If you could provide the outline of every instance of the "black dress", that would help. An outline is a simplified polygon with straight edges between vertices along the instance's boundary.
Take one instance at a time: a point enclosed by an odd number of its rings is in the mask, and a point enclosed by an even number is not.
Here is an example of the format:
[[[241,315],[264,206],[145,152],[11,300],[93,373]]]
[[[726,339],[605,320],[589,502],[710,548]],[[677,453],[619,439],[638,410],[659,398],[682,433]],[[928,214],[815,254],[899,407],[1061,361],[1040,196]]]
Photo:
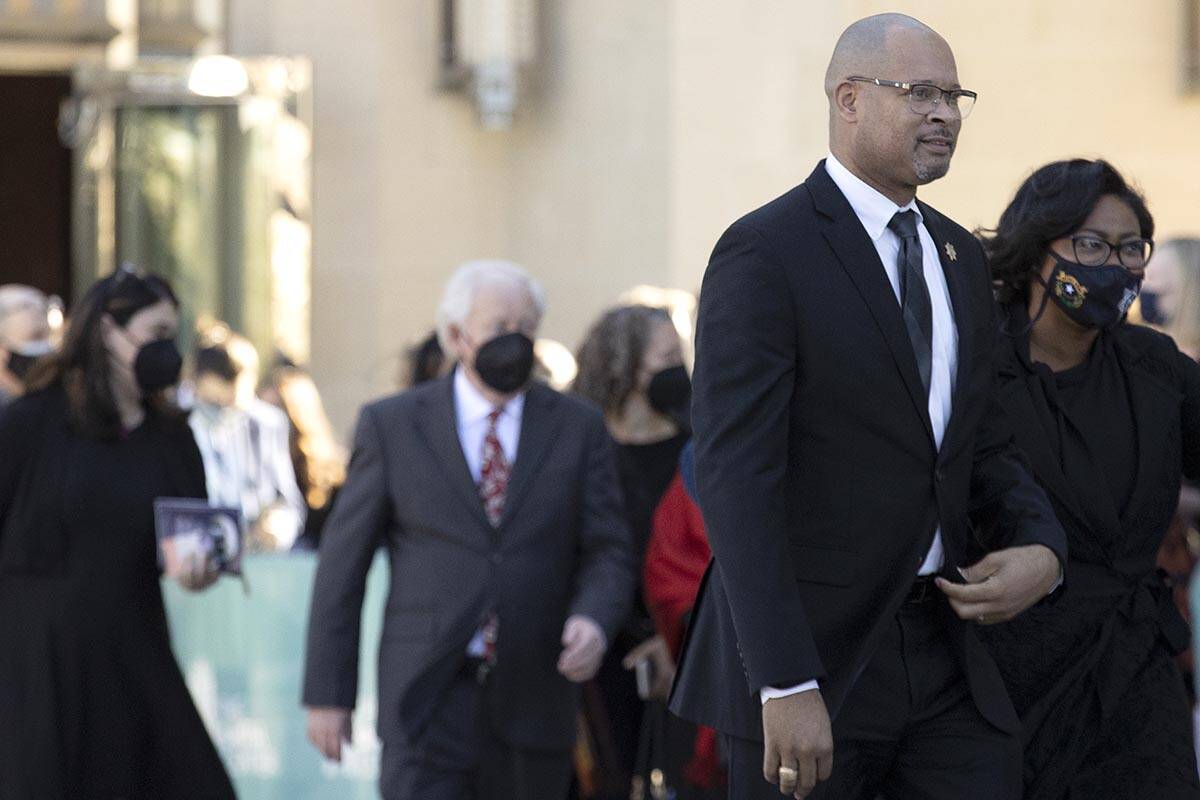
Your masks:
[[[999,398],[1014,425],[1017,443],[1027,454],[1039,483],[1045,488],[1069,537],[1069,557],[1063,586],[1049,598],[1005,625],[979,627],[1002,673],[1025,729],[1025,798],[1032,800],[1157,798],[1200,798],[1189,708],[1182,679],[1171,657],[1187,646],[1188,631],[1154,562],[1176,506],[1182,473],[1193,479],[1200,474],[1200,367],[1177,351],[1172,341],[1143,327],[1123,325],[1099,337],[1084,365],[1057,374],[1029,360],[1028,335],[1006,337],[999,360]],[[1023,310],[1009,309],[1008,328],[1021,331],[1028,323]]]
[[[22,398],[0,413],[0,710],[0,799],[5,800],[100,798],[134,800],[235,797],[229,778],[194,706],[171,650],[157,567],[152,502],[158,496],[205,496],[201,457],[186,425],[152,416],[120,440],[103,441],[80,434],[67,422],[66,401],[61,391],[51,390]]]
[[[610,647],[595,680],[602,699],[605,722],[596,733],[601,742],[601,762],[615,758],[616,764],[608,764],[605,786],[600,793],[601,798],[627,798],[629,793],[628,780],[636,766],[645,702],[638,696],[635,673],[625,669],[621,662],[632,649],[654,635],[655,629],[645,605],[641,587],[642,564],[651,533],[654,512],[678,470],[679,456],[689,437],[682,433],[668,439],[648,444],[618,444],[616,450],[618,471],[625,502],[626,517],[634,538],[638,577],[635,604],[629,620]]]

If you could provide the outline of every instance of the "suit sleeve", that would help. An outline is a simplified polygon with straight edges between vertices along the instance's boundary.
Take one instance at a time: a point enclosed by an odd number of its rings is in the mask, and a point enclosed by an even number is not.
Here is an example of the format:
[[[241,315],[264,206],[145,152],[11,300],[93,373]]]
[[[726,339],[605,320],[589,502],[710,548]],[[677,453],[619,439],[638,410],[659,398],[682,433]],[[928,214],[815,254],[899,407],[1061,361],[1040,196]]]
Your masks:
[[[347,478],[327,521],[319,552],[319,560],[313,588],[308,632],[303,703],[308,707],[327,706],[353,708],[356,701],[361,613],[367,575],[387,524],[388,511],[386,463],[379,427],[368,406],[360,414]]]
[[[988,550],[1034,544],[1044,545],[1055,553],[1065,576],[1068,555],[1066,535],[1046,494],[1036,482],[1026,458],[1016,444],[1012,420],[993,391],[988,391],[988,405],[976,434],[970,490],[969,514],[975,530],[988,532],[988,540],[982,543]],[[990,285],[987,294],[990,319],[987,329],[990,340],[984,350],[988,360],[978,367],[991,373],[994,385],[996,381],[997,360],[996,355],[1001,334],[997,303],[991,300]]]
[[[737,223],[720,238],[704,276],[698,318],[693,404],[698,495],[719,577],[726,594],[748,683],[747,691],[756,697],[762,687],[795,685],[825,675],[793,572],[786,512],[789,422],[796,368],[796,329],[792,294],[784,272],[757,231]]]
[[[629,616],[635,591],[636,574],[632,535],[625,519],[612,442],[601,415],[589,415],[582,489],[583,499],[578,540],[579,547],[574,596],[571,603],[571,613],[586,616],[599,623],[610,644]]]

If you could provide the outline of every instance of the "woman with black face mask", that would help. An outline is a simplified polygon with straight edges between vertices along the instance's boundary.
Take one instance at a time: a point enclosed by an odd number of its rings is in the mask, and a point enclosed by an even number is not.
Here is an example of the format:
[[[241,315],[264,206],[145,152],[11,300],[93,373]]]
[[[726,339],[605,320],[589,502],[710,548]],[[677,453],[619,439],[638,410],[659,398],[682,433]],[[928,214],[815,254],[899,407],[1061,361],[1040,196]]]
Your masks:
[[[124,270],[97,283],[80,302],[68,325],[62,350],[37,363],[27,378],[28,391],[0,416],[0,605],[0,798],[130,798],[234,798],[231,783],[196,711],[170,647],[157,564],[153,504],[156,497],[205,497],[205,479],[200,455],[183,415],[171,402],[167,391],[178,381],[181,361],[177,347],[178,301],[165,281]],[[197,571],[179,578],[184,587],[198,591],[215,581],[215,575]]]
[[[1200,368],[1167,337],[1124,319],[1139,291],[1153,245],[1154,222],[1141,196],[1105,161],[1072,160],[1046,165],[1027,179],[984,242],[996,280],[1005,334],[995,358],[998,376],[996,396],[1069,538],[1069,557],[1062,585],[1045,601],[1006,624],[980,617],[979,631],[994,655],[1024,727],[1026,798],[1200,798],[1187,697],[1172,656],[1187,645],[1188,633],[1154,560],[1179,496],[1181,477],[1200,478]],[[955,606],[969,615],[969,601]]]
[[[0,409],[23,393],[25,379],[30,369],[37,359],[49,353],[52,349],[47,299],[40,291],[32,287],[16,284],[0,285]]]
[[[618,469],[625,497],[626,512],[635,541],[639,573],[651,530],[654,511],[677,471],[680,452],[689,437],[690,380],[684,364],[680,338],[668,314],[662,309],[636,305],[611,309],[590,329],[577,355],[579,371],[572,389],[600,406],[617,447]],[[629,778],[635,768],[644,702],[639,696],[635,671],[640,660],[650,665],[650,697],[664,701],[674,675],[674,665],[665,641],[657,635],[639,590],[631,619],[610,649],[595,681],[602,695],[619,764],[608,766],[602,797],[629,797]]]

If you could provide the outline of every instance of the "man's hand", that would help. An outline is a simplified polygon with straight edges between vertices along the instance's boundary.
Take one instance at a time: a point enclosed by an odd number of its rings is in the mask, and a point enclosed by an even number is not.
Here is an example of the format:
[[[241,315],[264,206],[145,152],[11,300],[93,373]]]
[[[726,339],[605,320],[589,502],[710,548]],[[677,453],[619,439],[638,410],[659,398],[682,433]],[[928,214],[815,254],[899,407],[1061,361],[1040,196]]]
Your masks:
[[[819,781],[829,779],[833,762],[833,743],[830,719],[819,690],[815,689],[779,698],[770,699],[763,705],[764,757],[763,774],[768,782],[778,785],[782,794],[790,794],[799,800],[807,796]]]
[[[351,713],[349,709],[334,707],[314,707],[307,710],[307,736],[310,742],[327,758],[337,762],[341,762],[343,742],[349,743],[352,738]]]
[[[573,615],[566,620],[561,640],[564,648],[558,663],[558,671],[572,682],[581,683],[592,678],[598,670],[607,647],[605,635],[599,625],[591,619],[582,615]]]
[[[653,680],[649,699],[665,700],[669,695],[675,674],[675,665],[665,640],[659,635],[655,635],[631,650],[623,660],[623,665],[626,670],[634,670],[638,662],[644,659],[649,659],[653,665]]]
[[[960,571],[968,583],[964,585],[952,583],[941,578],[936,579],[937,586],[946,594],[953,609],[960,618],[984,624],[993,624],[1008,621],[1047,596],[1061,576],[1061,568],[1058,558],[1047,546],[1036,544],[1003,549],[993,552],[974,565]]]

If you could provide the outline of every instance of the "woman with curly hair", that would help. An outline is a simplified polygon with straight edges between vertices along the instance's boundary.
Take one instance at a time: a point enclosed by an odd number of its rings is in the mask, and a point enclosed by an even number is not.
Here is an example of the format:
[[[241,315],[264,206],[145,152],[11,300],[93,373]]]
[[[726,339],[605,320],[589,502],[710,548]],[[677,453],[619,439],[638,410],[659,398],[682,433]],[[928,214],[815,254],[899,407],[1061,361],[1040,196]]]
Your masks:
[[[654,512],[676,473],[681,450],[690,436],[688,422],[691,386],[684,362],[681,340],[666,310],[631,304],[609,310],[591,328],[577,354],[578,372],[573,387],[574,392],[595,402],[603,410],[610,433],[617,444],[618,470],[624,493],[627,519],[634,534],[639,573],[651,532]],[[651,663],[653,676],[650,698],[664,701],[674,677],[674,663],[664,639],[658,636],[639,590],[631,618],[612,646],[594,682],[602,694],[610,741],[600,750],[614,749],[617,763],[608,768],[602,797],[628,797],[630,776],[634,773],[643,709],[634,672],[639,661]]]
[[[1047,600],[1009,622],[980,628],[998,664],[1024,727],[1026,799],[1200,798],[1186,695],[1173,655],[1186,646],[1188,633],[1154,562],[1179,497],[1181,477],[1200,478],[1200,367],[1166,336],[1124,318],[1142,286],[1153,245],[1154,222],[1142,197],[1106,161],[1070,160],[1045,165],[1026,180],[984,243],[991,262],[1006,331],[997,354],[997,396],[1012,421],[1016,438],[1068,535],[1069,557],[1062,586]]]

